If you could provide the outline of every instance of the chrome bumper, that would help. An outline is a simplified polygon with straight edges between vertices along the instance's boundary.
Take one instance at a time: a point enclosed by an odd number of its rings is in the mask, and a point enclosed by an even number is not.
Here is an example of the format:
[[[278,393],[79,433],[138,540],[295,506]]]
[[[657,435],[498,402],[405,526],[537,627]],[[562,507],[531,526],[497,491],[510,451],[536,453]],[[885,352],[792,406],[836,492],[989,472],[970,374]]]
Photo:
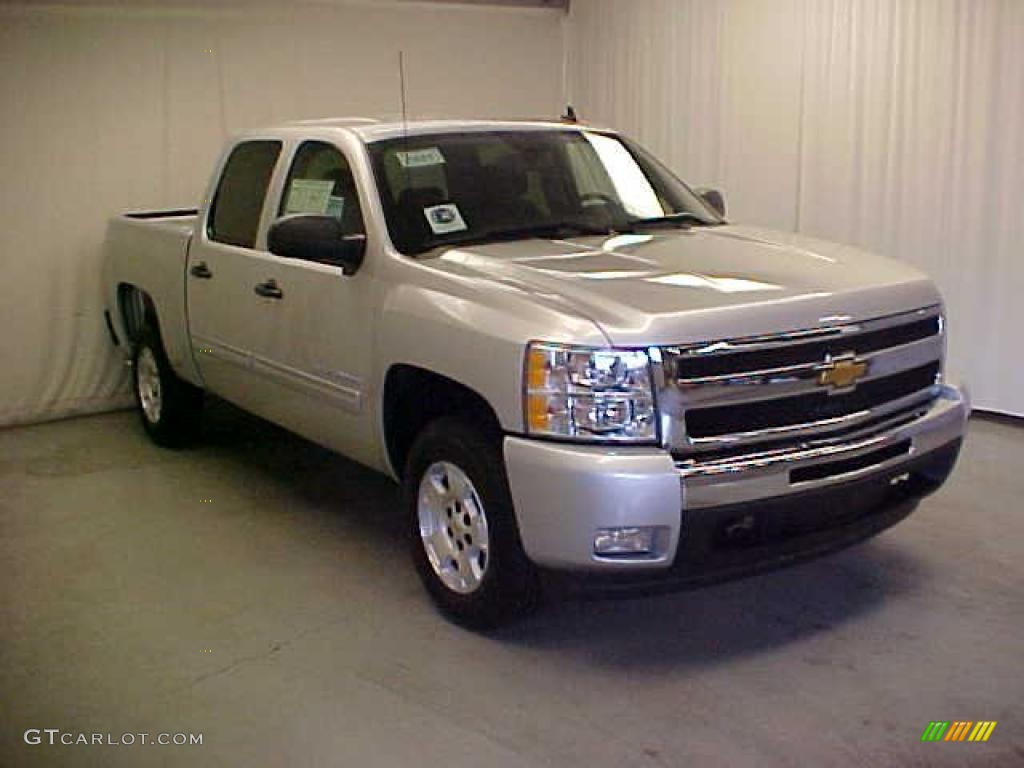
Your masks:
[[[824,440],[785,449],[698,462],[675,462],[667,451],[659,449],[599,448],[507,437],[504,446],[507,471],[522,542],[527,555],[539,565],[555,569],[620,573],[668,570],[685,544],[687,525],[714,513],[714,509],[820,493],[884,474],[895,484],[901,481],[898,469],[960,439],[970,410],[967,395],[957,387],[943,386],[941,395],[908,420],[885,424],[830,442]],[[655,554],[634,558],[601,558],[593,553],[594,534],[600,527],[655,526],[664,531]]]

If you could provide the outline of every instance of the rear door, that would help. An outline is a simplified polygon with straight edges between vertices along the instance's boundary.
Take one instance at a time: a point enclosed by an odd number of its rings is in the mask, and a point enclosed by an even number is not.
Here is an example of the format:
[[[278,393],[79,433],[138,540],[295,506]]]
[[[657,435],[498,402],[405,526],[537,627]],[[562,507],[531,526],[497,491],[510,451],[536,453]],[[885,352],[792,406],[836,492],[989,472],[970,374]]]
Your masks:
[[[262,305],[253,288],[260,283],[267,254],[257,250],[257,238],[268,188],[282,150],[280,140],[244,140],[233,148],[225,162],[205,220],[198,223],[190,249],[186,275],[189,326],[194,356],[205,386],[211,391],[257,413],[261,412],[267,395],[266,387],[253,376],[252,355],[262,331],[259,325]]]

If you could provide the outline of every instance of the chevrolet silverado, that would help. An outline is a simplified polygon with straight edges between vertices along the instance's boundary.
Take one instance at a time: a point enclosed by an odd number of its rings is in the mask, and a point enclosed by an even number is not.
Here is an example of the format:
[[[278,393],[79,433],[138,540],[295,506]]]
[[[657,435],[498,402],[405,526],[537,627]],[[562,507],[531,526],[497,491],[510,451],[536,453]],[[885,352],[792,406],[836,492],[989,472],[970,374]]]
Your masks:
[[[944,372],[945,316],[934,282],[908,265],[843,245],[728,222],[719,192],[691,189],[641,146],[612,131],[558,122],[428,121],[400,123],[336,119],[293,123],[244,134],[225,147],[200,209],[126,213],[111,220],[106,243],[105,284],[109,330],[129,360],[142,426],[156,443],[178,447],[195,437],[207,392],[395,478],[403,487],[413,560],[428,592],[446,614],[473,627],[495,625],[534,607],[546,574],[564,574],[615,590],[689,584],[738,575],[824,553],[867,538],[900,520],[945,480],[957,458],[969,408],[965,394]]]

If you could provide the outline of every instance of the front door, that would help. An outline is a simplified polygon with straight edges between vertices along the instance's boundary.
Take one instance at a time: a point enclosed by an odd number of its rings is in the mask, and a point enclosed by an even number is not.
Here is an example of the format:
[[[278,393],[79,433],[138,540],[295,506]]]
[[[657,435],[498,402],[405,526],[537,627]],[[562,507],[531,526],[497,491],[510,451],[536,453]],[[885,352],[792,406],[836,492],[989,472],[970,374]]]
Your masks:
[[[377,460],[368,447],[375,444],[366,400],[372,349],[372,280],[365,269],[346,277],[340,267],[302,259],[270,256],[259,276],[263,282],[273,281],[281,297],[264,301],[261,337],[253,351],[253,367],[276,385],[269,418],[303,435],[357,459]],[[344,235],[365,234],[362,207],[349,163],[342,151],[330,143],[308,140],[297,147],[278,202],[277,216],[303,213],[335,216],[343,225]]]

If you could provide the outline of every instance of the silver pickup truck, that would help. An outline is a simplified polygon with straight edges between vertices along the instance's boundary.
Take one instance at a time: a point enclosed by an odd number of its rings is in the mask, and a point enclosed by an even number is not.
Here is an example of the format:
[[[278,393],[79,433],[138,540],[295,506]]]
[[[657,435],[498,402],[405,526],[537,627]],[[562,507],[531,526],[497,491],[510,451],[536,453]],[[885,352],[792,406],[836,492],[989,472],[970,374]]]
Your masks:
[[[472,626],[492,625],[531,609],[548,575],[616,591],[724,578],[812,556],[864,539],[900,520],[946,479],[957,457],[969,408],[964,394],[944,374],[945,319],[933,282],[911,267],[846,246],[728,223],[720,193],[690,189],[640,146],[612,131],[555,122],[422,121],[406,124],[342,119],[289,124],[242,135],[227,146],[199,210],[136,212],[116,217],[108,228],[105,280],[110,333],[130,361],[142,426],[160,445],[179,446],[195,436],[206,391],[395,478],[403,484],[414,562],[430,595],[449,616]]]

